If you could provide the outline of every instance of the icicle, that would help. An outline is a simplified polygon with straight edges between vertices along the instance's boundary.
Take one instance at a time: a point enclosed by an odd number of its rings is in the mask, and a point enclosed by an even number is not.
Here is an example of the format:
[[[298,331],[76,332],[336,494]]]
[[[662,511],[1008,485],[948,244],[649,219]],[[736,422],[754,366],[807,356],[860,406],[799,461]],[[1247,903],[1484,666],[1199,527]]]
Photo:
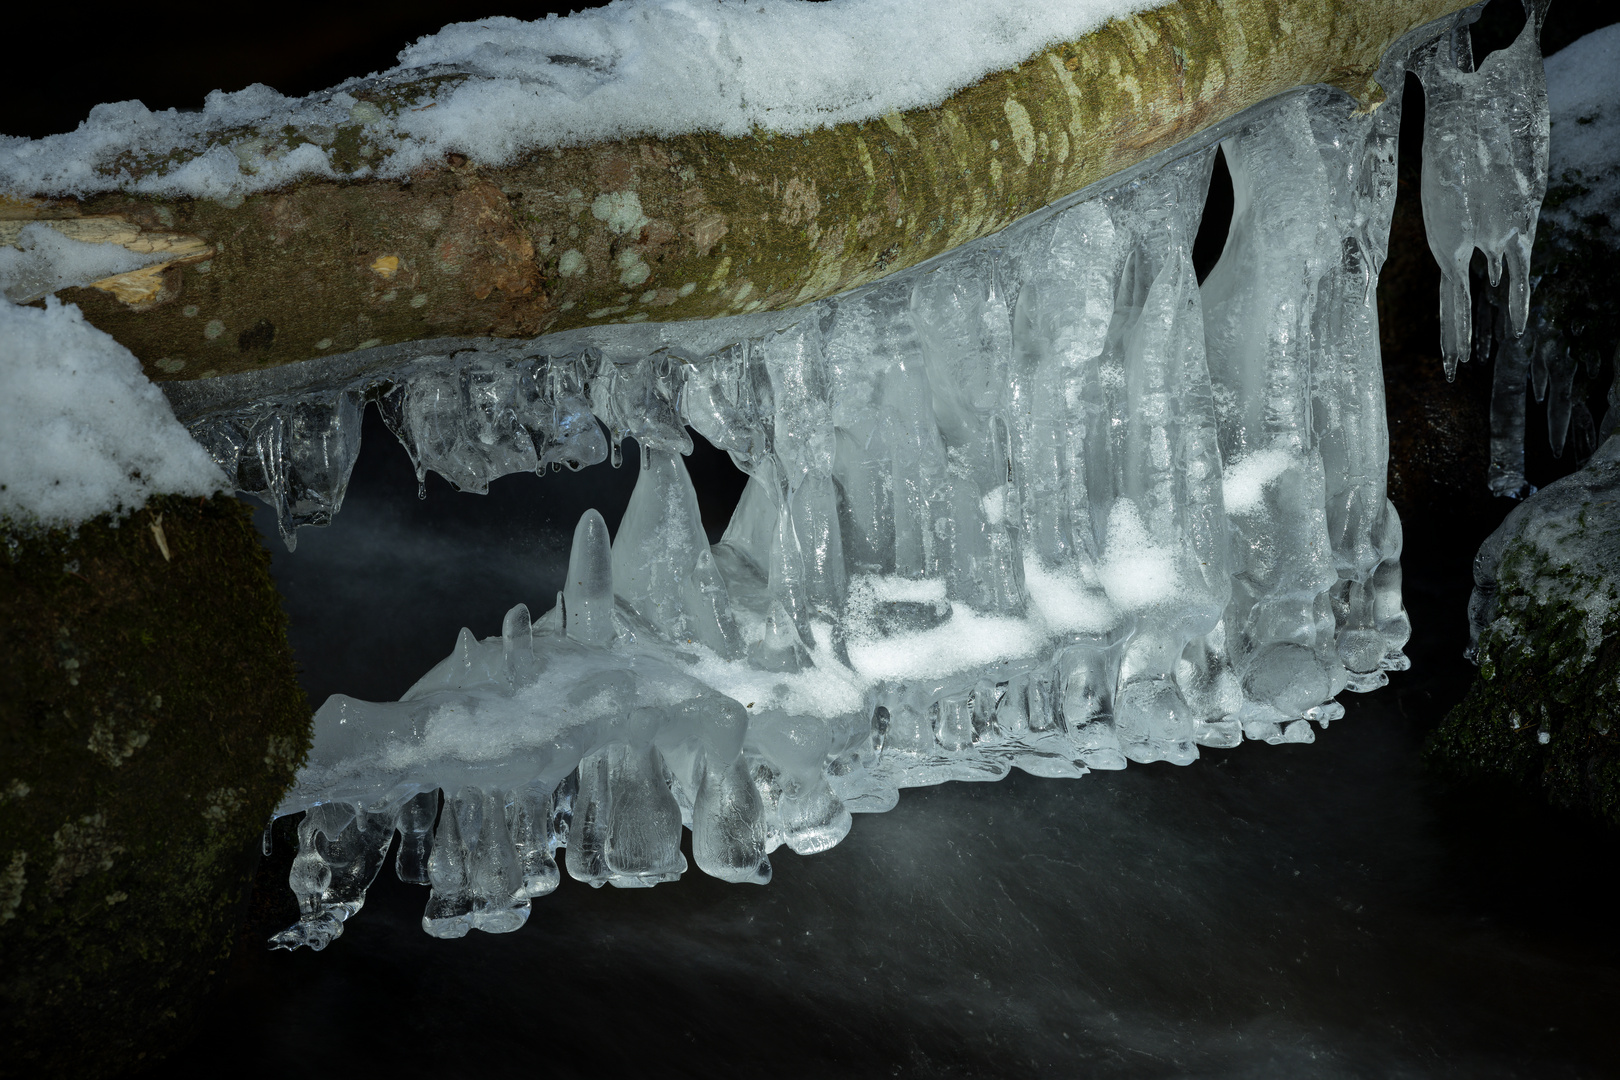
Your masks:
[[[1547,187],[1549,122],[1545,73],[1538,42],[1548,0],[1523,0],[1527,16],[1523,30],[1509,48],[1490,54],[1476,72],[1467,28],[1460,14],[1452,31],[1421,52],[1412,64],[1426,91],[1422,189],[1423,216],[1430,247],[1441,269],[1441,345],[1448,379],[1453,377],[1458,363],[1467,359],[1470,343],[1469,263],[1476,248],[1485,254],[1492,286],[1500,280],[1505,261],[1509,282],[1508,311],[1514,335],[1523,333],[1529,319],[1530,257],[1541,203]]]
[[[280,532],[289,552],[296,547],[296,529],[302,525],[326,525],[340,508],[360,445],[362,398],[359,392],[348,390],[335,393],[318,393],[301,399],[260,402],[233,415],[212,417],[191,427],[193,435],[207,448],[239,490],[255,495],[275,510]]]
[[[432,831],[439,812],[439,791],[434,790],[416,794],[402,805],[394,826],[400,835],[400,843],[396,858],[396,874],[403,883],[430,884],[429,864],[432,848]]]
[[[605,645],[613,636],[613,603],[614,587],[611,550],[607,527],[600,513],[592,508],[584,513],[576,527],[562,596],[566,631],[569,638],[588,645]]]
[[[701,521],[695,492],[681,458],[666,450],[644,449],[644,464],[612,546],[613,590],[643,617],[678,641],[697,639],[727,657],[736,651],[737,641],[724,581],[716,571]]]
[[[1358,113],[1344,93],[1320,87],[1284,97],[1224,129],[1237,202],[1225,254],[1201,290],[1189,256],[1215,150],[1210,145],[924,268],[803,310],[790,320],[683,352],[682,326],[592,331],[614,345],[535,360],[528,342],[369,383],[415,462],[472,489],[506,470],[619,455],[627,437],[640,445],[638,480],[614,540],[596,510],[580,517],[558,606],[536,621],[514,606],[496,639],[461,633],[452,652],[394,704],[334,697],[317,712],[314,750],[283,810],[344,801],[371,805],[403,783],[401,875],[434,885],[423,927],[440,937],[515,927],[558,879],[557,848],[571,878],[637,888],[678,878],[683,820],[700,869],[732,882],[767,881],[774,847],[819,852],[843,839],[853,813],[889,810],[903,786],[1004,777],[1011,769],[1064,778],[1145,761],[1191,762],[1203,747],[1306,742],[1343,711],[1334,694],[1372,688],[1403,667],[1408,626],[1400,595],[1401,527],[1384,490],[1388,454],[1375,301],[1394,192],[1396,104]],[[722,541],[710,548],[683,460],[688,422],[750,475]],[[1532,376],[1546,388],[1558,357],[1540,354]],[[428,841],[435,789],[452,792]]]
[[[1525,345],[1534,343],[1508,335],[1500,340],[1496,350],[1490,413],[1490,458],[1487,482],[1492,495],[1522,498],[1534,493],[1535,488],[1527,482],[1525,475],[1525,430],[1526,402],[1529,386],[1530,357]]]
[[[369,812],[349,803],[322,803],[311,808],[298,826],[299,852],[293,862],[289,882],[300,903],[301,921],[270,938],[270,947],[292,949],[307,945],[318,952],[343,933],[343,923],[363,907],[366,892],[383,863],[393,834],[394,813]]]

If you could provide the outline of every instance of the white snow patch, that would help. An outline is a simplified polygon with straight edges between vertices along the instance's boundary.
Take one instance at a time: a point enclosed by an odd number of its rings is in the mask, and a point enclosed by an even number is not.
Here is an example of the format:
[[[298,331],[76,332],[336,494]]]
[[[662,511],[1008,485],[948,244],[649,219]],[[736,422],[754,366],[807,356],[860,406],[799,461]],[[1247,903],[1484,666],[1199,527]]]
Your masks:
[[[795,0],[617,0],[603,8],[530,22],[502,16],[448,26],[402,51],[398,66],[380,75],[391,82],[462,72],[472,76],[393,116],[353,96],[361,84],[291,100],[262,85],[209,95],[200,113],[152,112],[136,101],[97,106],[75,132],[36,140],[0,137],[0,190],[21,194],[76,194],[109,189],[226,200],[283,185],[302,176],[334,174],[328,150],[339,127],[358,125],[383,155],[377,174],[399,178],[453,150],[485,165],[501,164],[528,150],[635,136],[668,136],[701,130],[739,137],[760,129],[789,135],[935,104],[992,72],[1012,68],[1053,42],[1079,39],[1108,21],[1163,4],[1168,0],[833,0],[818,4]],[[161,175],[132,176],[115,162],[121,153],[163,156],[176,147],[199,156]],[[292,148],[274,139],[226,134],[234,128],[274,133],[289,124],[311,139]]]
[[[1292,464],[1293,458],[1285,448],[1273,447],[1249,454],[1226,466],[1223,475],[1223,489],[1225,508],[1228,514],[1249,515],[1260,513],[1264,508],[1263,499],[1264,489],[1275,482]]]
[[[153,494],[211,495],[227,485],[217,465],[177,421],[164,395],[146,377],[132,353],[86,321],[78,308],[49,297],[43,310],[0,301],[0,517],[22,525],[70,526],[107,512],[137,510]]]
[[[906,681],[936,679],[1037,653],[1048,636],[1030,620],[983,614],[958,604],[947,620],[926,630],[891,632],[888,636],[851,634],[847,647],[852,667],[869,682],[881,680]]]
[[[1178,581],[1173,554],[1169,548],[1156,541],[1145,525],[1135,504],[1127,499],[1118,499],[1109,512],[1107,537],[1100,569],[1102,584],[1112,602],[1125,611],[1137,610],[1166,601],[1177,593]]]
[[[1099,584],[1088,586],[1076,572],[1056,571],[1043,566],[1037,558],[1026,556],[1023,564],[1026,589],[1031,603],[1032,613],[1055,633],[1103,634],[1119,621],[1120,615]]]
[[[811,649],[812,667],[800,672],[774,673],[751,668],[745,661],[726,660],[704,647],[698,647],[699,661],[689,670],[692,676],[716,691],[733,699],[755,713],[775,709],[796,716],[811,716],[830,719],[855,713],[860,709],[868,682],[839,662],[830,648],[830,635],[822,633],[828,644]]]

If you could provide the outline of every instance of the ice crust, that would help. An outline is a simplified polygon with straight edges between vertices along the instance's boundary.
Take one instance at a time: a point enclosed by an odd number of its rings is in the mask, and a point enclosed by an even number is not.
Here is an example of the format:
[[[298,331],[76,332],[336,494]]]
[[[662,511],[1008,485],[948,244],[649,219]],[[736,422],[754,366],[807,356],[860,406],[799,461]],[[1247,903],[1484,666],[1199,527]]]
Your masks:
[[[1344,712],[1334,696],[1384,684],[1410,632],[1400,595],[1400,523],[1384,492],[1388,449],[1374,296],[1394,198],[1397,104],[1360,114],[1341,92],[1320,88],[1282,97],[1224,130],[1237,207],[1223,258],[1200,289],[1190,258],[1215,148],[1209,144],[875,286],[761,321],[631,327],[460,350],[195,420],[193,429],[244,489],[260,491],[282,513],[285,532],[336,512],[354,455],[361,407],[374,400],[416,464],[473,491],[508,472],[596,464],[631,436],[639,443],[638,482],[615,538],[593,511],[580,520],[560,601],[539,619],[518,604],[495,639],[462,632],[451,654],[395,704],[333,696],[317,713],[314,751],[279,813],[306,809],[292,882],[305,916],[274,943],[325,947],[360,904],[395,828],[409,839],[401,876],[433,885],[423,928],[437,936],[515,929],[562,872],[594,885],[647,886],[681,874],[680,826],[690,826],[698,867],[731,881],[765,882],[777,846],[813,853],[838,843],[855,813],[890,809],[903,786],[1001,778],[1013,767],[1052,777],[1160,760],[1181,763],[1245,739],[1302,743]],[[690,427],[727,452],[751,478],[720,544],[707,544],[684,461]]]
[[[177,421],[169,403],[144,374],[140,364],[126,348],[86,321],[76,305],[62,305],[53,295],[42,308],[17,306],[0,297],[0,520],[12,528],[71,527],[104,513],[138,510],[152,494],[211,495],[229,486],[216,464]]]
[[[1547,673],[1554,685],[1580,677],[1583,668],[1595,661],[1604,645],[1603,627],[1612,619],[1617,603],[1613,581],[1615,567],[1620,565],[1620,530],[1614,529],[1611,509],[1620,497],[1620,439],[1610,435],[1581,469],[1548,485],[1515,508],[1481,546],[1474,561],[1474,586],[1468,607],[1472,655],[1484,634],[1495,636],[1498,648],[1532,648],[1523,638],[1524,612],[1504,609],[1499,597],[1506,555],[1511,544],[1523,544],[1531,550],[1528,574],[1522,564],[1515,584],[1543,609],[1580,611],[1584,630],[1583,650],[1566,656]]]
[[[36,140],[0,136],[0,193],[78,195],[107,190],[230,201],[307,177],[405,177],[454,150],[483,165],[501,165],[526,151],[634,136],[666,136],[699,131],[741,136],[759,129],[792,134],[935,104],[993,71],[1012,68],[1054,41],[1079,39],[1110,20],[1158,6],[1166,0],[933,0],[925,5],[901,0],[754,0],[732,4],[695,0],[617,0],[606,7],[528,22],[501,16],[451,25],[403,50],[396,68],[296,100],[257,84],[233,93],[212,92],[199,112],[150,111],[137,101],[98,105],[76,131]],[[405,107],[378,108],[371,92],[422,81]],[[358,153],[334,153],[338,143],[354,143]]]

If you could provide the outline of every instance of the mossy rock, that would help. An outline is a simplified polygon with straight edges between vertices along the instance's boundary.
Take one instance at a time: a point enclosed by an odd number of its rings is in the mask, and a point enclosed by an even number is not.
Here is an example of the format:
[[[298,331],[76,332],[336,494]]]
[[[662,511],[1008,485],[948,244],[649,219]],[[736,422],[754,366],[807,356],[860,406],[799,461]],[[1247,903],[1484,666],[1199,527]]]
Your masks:
[[[1447,717],[1431,741],[1430,758],[1446,771],[1468,777],[1506,777],[1540,788],[1557,805],[1582,808],[1620,828],[1620,438],[1610,438],[1584,469],[1547,487],[1513,512],[1482,549],[1476,564],[1476,591],[1469,610],[1478,634],[1474,650],[1480,671],[1466,698]]]
[[[8,536],[0,571],[0,749],[0,1060],[18,1075],[96,1077],[124,1072],[184,1042],[193,1012],[227,950],[244,904],[262,829],[307,751],[311,730],[265,548],[238,500],[165,497],[123,520],[104,516],[75,530]]]

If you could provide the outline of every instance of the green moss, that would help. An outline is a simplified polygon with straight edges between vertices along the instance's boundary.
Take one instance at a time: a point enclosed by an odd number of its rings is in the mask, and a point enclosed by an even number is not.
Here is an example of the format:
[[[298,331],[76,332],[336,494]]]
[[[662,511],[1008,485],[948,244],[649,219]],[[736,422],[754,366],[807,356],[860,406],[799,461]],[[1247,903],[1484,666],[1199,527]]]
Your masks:
[[[8,1065],[27,1075],[109,1076],[182,1043],[190,1015],[227,948],[244,902],[260,832],[309,747],[310,714],[297,680],[268,560],[246,508],[233,499],[198,500],[169,497],[122,521],[103,517],[76,530],[8,538],[8,556],[0,556],[0,674],[8,691],[0,700],[0,1030]],[[171,558],[163,558],[152,526],[160,524]]]
[[[1616,599],[1616,581],[1550,560],[1543,550],[1521,539],[1506,547],[1500,568],[1499,617],[1477,643],[1481,674],[1462,703],[1454,708],[1431,739],[1429,758],[1444,771],[1463,777],[1505,777],[1542,790],[1555,805],[1581,808],[1620,827],[1620,605],[1611,604],[1595,650],[1590,643],[1586,609],[1570,603],[1570,598],[1600,593]]]

